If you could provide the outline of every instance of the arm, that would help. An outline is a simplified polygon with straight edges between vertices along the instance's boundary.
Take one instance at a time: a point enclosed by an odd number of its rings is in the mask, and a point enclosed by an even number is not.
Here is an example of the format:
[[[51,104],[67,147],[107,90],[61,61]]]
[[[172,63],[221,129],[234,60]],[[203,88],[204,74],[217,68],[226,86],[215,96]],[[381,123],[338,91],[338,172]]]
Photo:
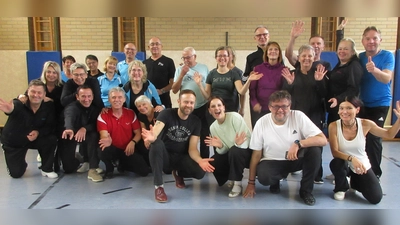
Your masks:
[[[11,100],[8,102],[0,98],[0,110],[7,114],[11,114],[12,113],[14,109],[14,105],[13,100]]]
[[[290,35],[290,39],[287,46],[285,50],[285,55],[292,66],[295,66],[298,56],[293,52],[295,41],[295,39],[303,33],[305,29],[303,28],[304,22],[300,21],[296,21],[292,23],[292,27]]]
[[[132,139],[128,144],[125,149],[125,151],[124,151],[126,156],[130,156],[130,155],[134,154],[136,145],[141,139],[141,134],[140,129],[137,129],[133,130],[134,137]]]
[[[263,75],[262,73],[254,72],[255,71],[251,72],[249,77],[244,85],[243,86],[241,80],[237,80],[234,82],[236,89],[240,95],[245,95],[247,91],[249,88],[251,82],[257,80],[259,80]]]
[[[204,171],[209,172],[213,172],[215,168],[208,162],[215,160],[212,158],[201,158],[199,150],[197,148],[197,144],[200,138],[199,137],[199,136],[192,135],[190,136],[189,145],[189,154],[192,159],[197,163],[199,164],[199,165]]]
[[[175,95],[179,90],[180,90],[183,79],[186,74],[189,70],[189,67],[186,65],[185,65],[180,68],[177,69],[175,73],[175,80],[172,86],[172,90]]]
[[[262,155],[262,150],[253,150],[252,155],[250,162],[249,171],[249,180],[248,185],[243,195],[244,198],[251,197],[249,198],[253,198],[256,193],[255,190],[255,182],[257,166],[261,159]]]
[[[340,42],[343,38],[344,37],[344,33],[343,29],[344,29],[347,23],[348,19],[345,18],[345,19],[340,22],[342,23],[338,25],[336,32],[336,46],[337,48]]]
[[[112,139],[110,135],[107,130],[100,130],[99,132],[100,136],[99,145],[102,151],[107,147],[111,146],[112,142]]]
[[[61,101],[62,106],[65,107],[69,104],[75,101],[76,99],[76,88],[73,80],[70,80],[66,82],[63,88],[60,101]]]
[[[393,109],[393,113],[395,114],[397,118],[396,122],[392,125],[392,127],[386,130],[387,129],[382,128],[377,125],[373,121],[367,120],[363,120],[363,127],[365,122],[367,124],[369,128],[369,132],[374,135],[379,137],[386,138],[394,138],[395,136],[398,132],[400,128],[400,101],[398,101],[400,100],[396,101],[396,108]]]
[[[300,140],[300,143],[303,148],[305,148],[315,146],[325,146],[327,144],[327,140],[324,134],[322,133],[318,133],[320,134],[310,137],[309,137],[305,139]]]
[[[163,94],[170,91],[172,87],[173,83],[173,78],[169,79],[169,84],[166,86],[160,89],[161,93],[162,94]]]
[[[205,89],[204,87],[201,81],[202,81],[202,75],[201,75],[197,72],[195,72],[193,77],[197,85],[198,85],[201,92],[205,99],[209,99],[211,92],[211,84],[207,83],[206,84]]]
[[[388,69],[385,69],[381,70],[374,65],[376,64],[372,61],[372,57],[370,55],[368,58],[368,62],[366,65],[366,67],[367,71],[371,73],[378,81],[382,83],[387,84],[392,80],[393,75],[393,71]]]
[[[154,126],[150,125],[150,130],[144,129],[142,129],[142,133],[141,133],[144,142],[152,143],[156,140],[158,136],[161,132],[163,129],[165,125],[164,123],[158,120],[157,120]]]

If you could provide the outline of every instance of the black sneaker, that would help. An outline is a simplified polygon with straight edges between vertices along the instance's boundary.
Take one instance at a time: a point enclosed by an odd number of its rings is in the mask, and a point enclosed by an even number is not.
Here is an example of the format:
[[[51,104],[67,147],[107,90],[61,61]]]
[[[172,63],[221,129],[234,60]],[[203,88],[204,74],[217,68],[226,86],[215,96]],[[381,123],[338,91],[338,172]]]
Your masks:
[[[323,184],[324,182],[322,178],[318,178],[314,180],[314,183],[317,184]]]
[[[105,172],[103,176],[103,179],[112,179],[114,177],[113,172]]]
[[[312,206],[314,205],[316,201],[312,194],[308,192],[304,191],[301,191],[300,194],[300,196],[303,200],[305,204]]]
[[[270,185],[270,188],[269,189],[271,193],[275,194],[279,194],[280,192],[280,182],[276,183],[278,184]]]

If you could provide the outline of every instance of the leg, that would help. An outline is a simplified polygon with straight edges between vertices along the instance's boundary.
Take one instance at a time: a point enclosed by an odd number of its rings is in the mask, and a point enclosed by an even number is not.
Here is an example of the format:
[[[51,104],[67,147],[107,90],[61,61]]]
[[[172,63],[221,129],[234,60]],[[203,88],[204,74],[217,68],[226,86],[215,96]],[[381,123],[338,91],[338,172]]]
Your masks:
[[[75,158],[75,151],[77,143],[75,140],[63,139],[59,141],[63,147],[62,148],[60,154],[61,160],[63,165],[63,169],[65,173],[71,173],[76,172],[80,164],[79,160]]]
[[[210,163],[215,169],[213,173],[215,178],[216,178],[218,185],[221,186],[225,184],[228,179],[229,175],[229,168],[230,168],[229,164],[229,160],[228,153],[222,155],[216,152],[215,153],[212,157],[215,160],[210,162]]]
[[[348,173],[349,175],[349,170],[348,163],[344,160],[338,158],[334,158],[330,163],[330,168],[335,178],[335,187],[333,191],[336,193],[337,192],[342,191],[340,192],[345,192],[349,189],[349,185],[347,179]]]
[[[124,154],[122,154],[120,158],[120,162],[125,170],[133,172],[138,174],[143,177],[147,176],[149,172],[149,168],[143,157],[139,152],[135,150],[134,154],[127,156]]]
[[[316,176],[314,180],[316,182],[314,183],[319,183],[319,184],[323,183],[323,178],[322,180],[323,174],[322,159],[322,157],[323,147],[316,147],[319,148],[321,152],[321,156],[319,164],[319,169]]]
[[[112,145],[102,150],[100,148],[100,154],[99,158],[103,161],[106,167],[106,174],[108,174],[113,173],[114,169],[114,166],[112,162],[113,159],[116,158],[117,151],[123,151],[118,149],[114,146]]]
[[[362,193],[363,196],[372,204],[378,204],[381,200],[383,195],[381,187],[378,179],[374,173],[372,169],[369,169],[366,174],[360,175],[352,173],[351,176],[351,182],[352,188],[353,188]]]
[[[229,160],[229,180],[237,181],[241,181],[243,177],[243,173],[244,169],[249,167],[249,165],[252,153],[252,150],[248,149],[244,149],[234,146],[232,146],[228,152]]]
[[[206,117],[206,113],[208,113],[207,108],[207,104],[204,105],[194,110],[193,113],[195,115],[200,119],[201,123],[200,143],[200,154],[202,158],[209,158],[210,156],[210,147],[206,145],[204,141],[209,134],[210,134],[209,127]]]
[[[40,155],[42,160],[42,171],[47,172],[53,172],[54,157],[57,145],[57,137],[54,135],[50,135],[46,136],[37,138],[33,143],[32,141],[32,147],[38,149]]]
[[[98,168],[99,164],[99,158],[97,153],[98,151],[99,146],[98,144],[99,140],[99,136],[98,132],[87,132],[86,137],[85,143],[86,147],[86,151],[88,156],[89,167],[90,169],[94,169]]]
[[[304,149],[304,155],[303,159],[301,159],[298,161],[303,163],[302,164],[303,176],[301,182],[300,192],[304,191],[310,193],[312,192],[314,183],[314,179],[318,172],[320,164],[321,156],[321,150],[317,147],[310,147]]]
[[[188,155],[184,155],[181,159],[176,165],[178,172],[179,176],[183,177],[188,178],[202,179],[204,177],[205,173],[201,167],[187,154]]]
[[[4,154],[7,167],[9,175],[14,178],[18,178],[22,177],[26,170],[27,166],[26,160],[25,159],[28,148],[13,148],[6,146],[3,145],[2,147],[4,151]]]
[[[265,161],[260,161],[258,165],[257,166],[257,174],[258,180],[263,186],[274,185],[279,184],[279,180],[285,177],[286,177],[289,172],[288,168],[287,170],[288,165],[288,161],[274,160],[263,160]]]
[[[164,168],[168,168],[169,166],[169,157],[167,151],[163,142],[159,139],[158,139],[150,145],[149,152],[149,158],[154,177],[154,185],[159,186],[163,184],[163,180],[162,173]]]

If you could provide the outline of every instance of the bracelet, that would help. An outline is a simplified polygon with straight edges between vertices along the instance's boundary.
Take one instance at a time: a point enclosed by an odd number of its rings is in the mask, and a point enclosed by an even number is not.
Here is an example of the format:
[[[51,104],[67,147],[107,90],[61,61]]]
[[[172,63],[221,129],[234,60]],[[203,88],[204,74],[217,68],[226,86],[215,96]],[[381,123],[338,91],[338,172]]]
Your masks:
[[[134,142],[135,145],[138,143],[133,139],[130,141]]]
[[[248,182],[249,185],[255,185],[255,182]]]
[[[254,180],[249,179],[248,181],[251,182],[255,182],[255,178]]]
[[[347,159],[347,161],[352,162],[352,160],[354,156],[350,155],[349,155]]]

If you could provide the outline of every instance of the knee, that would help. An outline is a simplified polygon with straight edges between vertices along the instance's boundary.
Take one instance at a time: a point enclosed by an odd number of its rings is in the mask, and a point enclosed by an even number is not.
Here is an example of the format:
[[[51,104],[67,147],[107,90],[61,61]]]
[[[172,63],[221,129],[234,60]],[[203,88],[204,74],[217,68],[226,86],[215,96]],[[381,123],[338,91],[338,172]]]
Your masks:
[[[382,198],[382,194],[378,195],[378,194],[374,196],[367,199],[371,204],[376,204],[380,203],[380,202]]]
[[[330,163],[329,165],[332,172],[337,170],[338,168],[342,168],[344,166],[345,162],[344,160],[337,158],[333,158]]]
[[[26,170],[26,166],[25,168],[23,167],[19,167],[21,168],[13,169],[9,169],[9,175],[13,178],[21,178],[24,174]]]
[[[265,172],[261,173],[257,172],[257,176],[259,183],[265,186],[267,186],[271,184],[272,182],[271,178],[268,173]]]
[[[195,174],[194,172],[193,178],[200,180],[201,179],[205,176],[205,171],[203,171],[200,167],[200,171],[199,169]]]
[[[150,145],[149,152],[149,157],[152,157],[152,155],[161,154],[162,154],[164,147],[165,149],[164,143],[160,140],[158,139]]]

